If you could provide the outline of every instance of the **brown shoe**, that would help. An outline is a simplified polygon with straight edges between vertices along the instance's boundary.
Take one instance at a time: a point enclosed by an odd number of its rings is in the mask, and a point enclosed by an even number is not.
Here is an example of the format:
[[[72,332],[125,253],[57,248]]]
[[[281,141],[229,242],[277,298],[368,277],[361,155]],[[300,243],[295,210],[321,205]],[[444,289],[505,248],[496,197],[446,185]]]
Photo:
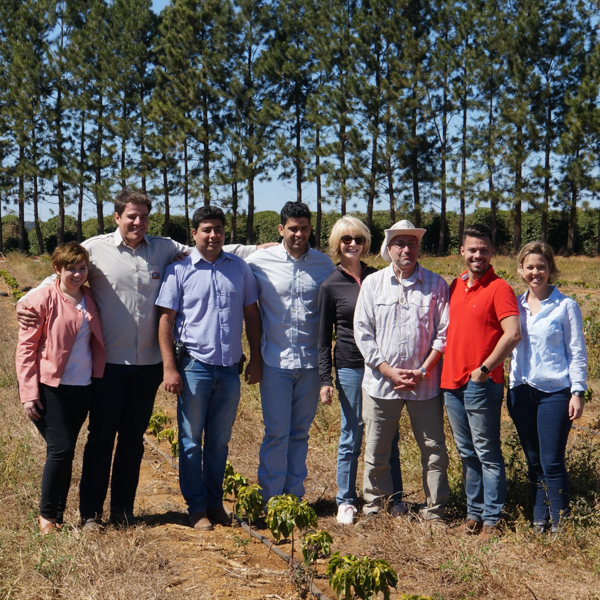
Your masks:
[[[459,532],[465,535],[476,535],[481,532],[483,527],[483,523],[469,518],[466,518],[463,522],[458,528]]]
[[[479,534],[478,538],[482,541],[488,541],[494,538],[498,537],[499,533],[497,526],[493,525],[484,525]]]
[[[226,526],[232,526],[232,517],[222,506],[218,508],[207,508],[206,514],[209,519],[211,523]]]
[[[39,530],[42,535],[47,535],[53,532],[59,528],[55,522],[46,519],[40,515],[39,518]],[[60,529],[62,529],[61,525]]]
[[[201,512],[195,513],[189,515],[190,526],[199,531],[211,531],[214,529],[212,524],[208,518],[206,512]]]

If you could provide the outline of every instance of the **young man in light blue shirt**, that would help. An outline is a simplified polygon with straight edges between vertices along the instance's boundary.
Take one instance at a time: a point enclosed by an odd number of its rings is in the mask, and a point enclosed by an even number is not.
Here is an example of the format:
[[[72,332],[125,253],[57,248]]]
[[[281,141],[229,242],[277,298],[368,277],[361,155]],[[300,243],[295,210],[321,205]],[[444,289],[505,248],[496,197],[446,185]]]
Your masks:
[[[307,474],[306,460],[310,427],[315,415],[319,399],[320,381],[318,369],[318,293],[320,285],[335,269],[329,257],[311,248],[308,241],[312,229],[310,208],[304,203],[289,202],[282,208],[279,232],[283,239],[281,244],[255,253],[246,259],[259,284],[259,306],[263,324],[261,349],[263,378],[260,387],[265,432],[260,451],[258,478],[265,504],[271,497],[282,494],[293,494],[301,499],[305,493],[304,483]]]
[[[242,357],[242,334],[244,321],[250,349],[250,358],[246,371],[246,381],[257,384],[261,378],[260,349],[261,319],[257,304],[258,288],[255,278],[243,259],[223,251],[225,215],[220,208],[206,206],[196,211],[193,217],[193,236],[197,247],[183,260],[168,267],[156,304],[160,307],[159,342],[164,364],[164,383],[166,391],[178,394],[178,418],[180,449],[180,487],[187,504],[191,526],[198,530],[212,530],[214,524],[231,524],[222,504],[222,486],[230,438],[240,396],[239,362]],[[174,352],[174,326],[179,339],[185,346],[185,354],[180,366],[176,364]]]

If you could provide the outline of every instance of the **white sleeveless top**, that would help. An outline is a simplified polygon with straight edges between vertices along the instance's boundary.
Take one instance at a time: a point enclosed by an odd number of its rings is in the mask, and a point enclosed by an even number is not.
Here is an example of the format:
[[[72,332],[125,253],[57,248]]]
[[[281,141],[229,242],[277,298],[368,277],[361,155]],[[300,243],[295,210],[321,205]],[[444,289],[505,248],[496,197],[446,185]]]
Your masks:
[[[61,380],[61,385],[80,386],[86,386],[91,384],[92,362],[92,355],[90,343],[91,336],[91,332],[88,313],[86,309],[85,298],[83,296],[81,301],[76,307],[83,313],[82,322],[77,335]]]

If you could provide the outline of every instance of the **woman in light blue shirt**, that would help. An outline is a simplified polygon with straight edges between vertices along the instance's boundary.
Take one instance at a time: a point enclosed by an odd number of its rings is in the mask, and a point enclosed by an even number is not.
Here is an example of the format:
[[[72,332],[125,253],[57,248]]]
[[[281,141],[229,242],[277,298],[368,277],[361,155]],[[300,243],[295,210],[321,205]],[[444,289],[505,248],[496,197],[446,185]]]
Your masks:
[[[565,454],[568,435],[573,421],[581,416],[583,409],[582,397],[586,389],[587,359],[580,308],[574,300],[562,294],[552,283],[558,274],[552,249],[545,242],[530,242],[523,247],[518,256],[518,273],[529,289],[518,298],[523,339],[512,353],[509,388],[508,406],[527,459],[531,489],[534,502],[533,526],[536,533],[542,533],[551,528],[553,533],[558,532],[562,520],[569,515],[570,486],[565,464]]]

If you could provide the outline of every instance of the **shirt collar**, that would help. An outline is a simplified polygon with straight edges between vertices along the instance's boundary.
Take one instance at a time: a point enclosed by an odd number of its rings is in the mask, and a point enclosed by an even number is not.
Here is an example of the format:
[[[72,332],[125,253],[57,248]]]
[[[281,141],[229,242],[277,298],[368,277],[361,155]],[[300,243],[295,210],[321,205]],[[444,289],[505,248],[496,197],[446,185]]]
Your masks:
[[[424,282],[423,268],[421,266],[419,262],[416,263],[416,268],[413,274],[409,277],[402,280],[411,284],[417,281]],[[387,269],[390,269],[390,277],[398,282],[398,278],[394,269],[394,265],[392,261]]]
[[[211,265],[216,264],[224,260],[231,260],[233,256],[223,251],[222,250],[220,255],[214,263],[213,263],[202,256],[195,245],[190,253],[192,263],[195,265],[202,261],[207,263]]]
[[[294,261],[306,259],[312,251],[310,244],[307,241],[307,249],[303,255],[297,259],[291,256],[285,247],[283,239],[278,247],[277,247],[282,257]]]
[[[480,278],[474,281],[474,283],[471,289],[475,288],[488,283],[496,277],[494,270],[493,265],[490,264],[485,274]],[[460,279],[464,282],[465,286],[468,286],[468,269],[460,275]]]
[[[113,233],[113,241],[116,247],[122,245],[134,251],[134,249],[127,245],[121,235],[119,228],[117,228]],[[144,237],[144,238],[140,244],[143,243],[150,244],[151,241],[147,234]],[[140,247],[138,246],[135,250]]]
[[[558,303],[563,295],[559,290],[557,286],[553,286],[551,293],[548,298],[541,302],[542,306]],[[520,304],[528,310],[529,310],[529,307],[527,299],[528,297],[528,290],[519,297]]]

